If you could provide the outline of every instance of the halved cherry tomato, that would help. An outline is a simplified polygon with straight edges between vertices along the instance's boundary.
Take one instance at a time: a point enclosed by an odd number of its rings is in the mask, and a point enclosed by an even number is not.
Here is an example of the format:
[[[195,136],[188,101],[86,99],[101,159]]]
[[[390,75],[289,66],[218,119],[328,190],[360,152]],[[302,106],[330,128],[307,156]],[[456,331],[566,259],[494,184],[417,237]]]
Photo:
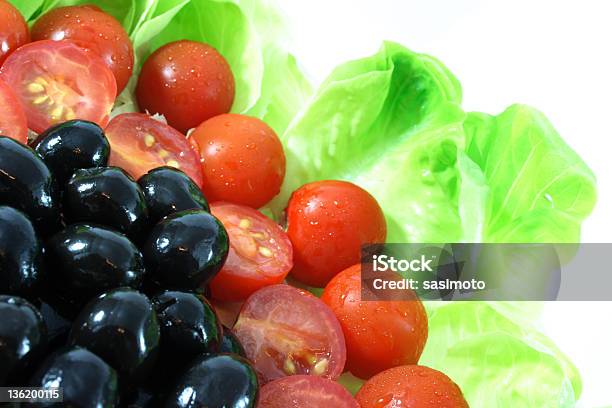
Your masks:
[[[185,136],[168,125],[145,114],[137,113],[126,113],[114,117],[105,130],[106,135],[111,145],[110,165],[121,167],[136,179],[147,173],[151,169],[163,166],[169,166],[177,168],[186,173],[198,186],[202,187],[203,179],[199,156]]]
[[[183,40],[170,43],[161,47],[147,58],[142,67],[138,81],[136,91],[139,106],[142,111],[147,111],[152,114],[159,113],[165,116],[169,124],[183,133],[214,116],[229,112],[233,103],[235,90],[234,78],[229,65],[222,55],[210,45],[194,41]]]
[[[25,110],[29,128],[38,133],[57,123],[74,119],[80,119],[92,121],[103,127],[108,123],[110,114],[116,95],[116,82],[112,73],[99,56],[89,53],[70,41],[55,41],[45,40],[24,45],[9,56],[0,69],[0,76],[15,91]]]
[[[29,42],[29,34],[28,27],[23,17],[17,9],[12,4],[5,0],[0,0],[0,66],[9,54],[21,46]]]
[[[281,283],[289,272],[292,266],[292,248],[288,237],[278,224],[252,208],[223,202],[211,203],[211,211],[223,224],[228,233],[230,240],[230,251],[227,259],[223,267],[210,284],[213,297],[225,301],[237,301],[244,300],[257,290],[265,286]]]
[[[273,381],[261,387],[258,408],[307,408],[322,407],[345,408],[360,408],[356,400],[348,391],[335,381],[311,375],[294,375]]]
[[[205,180],[204,193],[212,201],[227,201],[256,208],[261,207],[279,193],[285,174],[285,157],[282,145],[274,130],[257,118],[236,114],[223,114],[210,119],[198,126],[190,136],[199,146]]]
[[[323,287],[338,273],[360,261],[361,245],[371,243],[384,243],[386,236],[386,222],[382,211],[376,200],[366,191],[352,183],[341,181],[320,181],[307,184],[301,187],[292,194],[287,209],[287,232],[294,248],[294,267],[291,274],[295,279],[311,286]]]
[[[332,310],[342,326],[347,348],[346,369],[358,378],[366,379],[392,367],[417,363],[424,348],[428,335],[428,326],[427,315],[422,303],[415,294],[412,301],[361,301],[361,265],[357,264],[339,273],[328,283],[321,298]]]
[[[355,396],[361,408],[391,408],[395,407],[410,408],[470,408],[459,387],[447,376],[441,372],[424,366],[409,365],[392,368],[373,377],[362,386]]]
[[[244,347],[248,358],[254,365],[263,383],[289,375],[302,374],[318,375],[332,380],[338,378],[343,371],[346,358],[346,349],[341,327],[333,313],[323,302],[308,292],[294,288],[288,285],[280,284],[262,288],[249,297],[243,306],[234,328],[234,332]]]
[[[26,116],[20,103],[13,91],[4,81],[0,79],[0,135],[10,137],[26,145],[28,133]]]
[[[33,41],[44,40],[53,40],[58,41],[66,39],[70,39],[78,45],[100,56],[113,73],[117,84],[117,94],[125,88],[132,73],[134,61],[134,54],[132,45],[127,33],[118,21],[95,6],[86,5],[84,6],[75,6],[61,7],[51,10],[39,18],[33,26],[31,34]]]

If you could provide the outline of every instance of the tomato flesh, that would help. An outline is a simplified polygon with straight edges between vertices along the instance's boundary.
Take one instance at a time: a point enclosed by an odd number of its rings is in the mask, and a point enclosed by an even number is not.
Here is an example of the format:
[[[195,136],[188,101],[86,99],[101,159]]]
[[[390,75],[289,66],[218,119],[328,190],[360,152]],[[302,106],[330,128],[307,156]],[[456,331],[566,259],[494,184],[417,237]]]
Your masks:
[[[25,111],[29,128],[38,133],[42,132],[52,125],[69,120],[78,119],[92,121],[103,127],[108,123],[116,94],[116,84],[113,74],[98,56],[87,52],[70,41],[54,41],[46,40],[34,42],[23,46],[8,57],[0,70],[0,77],[15,91]]]
[[[12,90],[4,81],[0,79],[0,135],[10,137],[24,144],[27,144],[28,129],[27,128],[27,120],[23,108]]]
[[[263,386],[260,391],[260,396],[258,408],[298,408],[321,407],[348,408],[359,408],[358,403],[352,395],[338,383],[321,377],[309,375],[294,375],[273,381]]]
[[[9,2],[5,0],[0,0],[0,66],[10,53],[21,46],[29,42],[29,32],[27,24],[23,17],[15,7]]]
[[[310,286],[323,287],[338,273],[360,261],[361,245],[371,243],[384,243],[386,238],[386,223],[382,210],[374,198],[367,192],[354,184],[343,181],[319,181],[302,186],[292,194],[287,209],[287,232],[294,248],[294,267],[291,274],[295,279]]]
[[[393,368],[385,371],[373,377],[362,386],[355,396],[361,408],[392,408],[396,407],[409,408],[469,408],[467,403],[459,387],[446,375],[438,371],[424,366],[408,365]]]
[[[245,349],[247,356],[257,371],[263,383],[290,375],[305,374],[321,376],[332,380],[338,378],[343,371],[346,358],[346,348],[340,325],[330,309],[321,301],[310,293],[282,284],[262,288],[249,297],[242,308],[234,328],[234,332]]]
[[[321,298],[332,310],[340,322],[345,337],[347,349],[347,370],[357,377],[365,379],[392,367],[417,363],[424,348],[428,335],[428,323],[426,311],[421,301],[414,294],[414,300],[406,301],[361,301],[361,265],[357,264],[336,275],[327,285]]]
[[[274,222],[256,210],[245,206],[221,202],[211,203],[211,211],[223,224],[228,233],[230,240],[230,249],[227,260],[221,270],[210,283],[213,298],[225,301],[237,301],[244,300],[257,290],[265,286],[281,283],[289,272],[292,266],[292,251],[291,244],[285,232]]]
[[[170,166],[180,169],[190,177],[198,186],[202,185],[203,179],[198,155],[184,135],[171,127],[145,114],[135,113],[126,113],[117,116],[111,121],[105,130],[106,135],[111,145],[110,165],[120,167],[127,171],[131,176],[137,179],[152,169],[163,166]]]
[[[58,41],[68,39],[85,49],[99,55],[113,73],[117,83],[117,93],[121,92],[127,84],[132,73],[134,61],[134,54],[131,42],[126,32],[118,21],[113,17],[105,13],[95,6],[70,6],[56,8],[48,12],[39,18],[33,26],[31,35],[33,41],[46,40],[54,40]]]
[[[279,193],[285,174],[285,157],[282,145],[277,135],[272,129],[259,119],[239,114],[224,114],[210,119],[198,126],[190,136],[199,146],[205,180],[204,193],[212,201],[226,201],[258,208],[264,205]]]

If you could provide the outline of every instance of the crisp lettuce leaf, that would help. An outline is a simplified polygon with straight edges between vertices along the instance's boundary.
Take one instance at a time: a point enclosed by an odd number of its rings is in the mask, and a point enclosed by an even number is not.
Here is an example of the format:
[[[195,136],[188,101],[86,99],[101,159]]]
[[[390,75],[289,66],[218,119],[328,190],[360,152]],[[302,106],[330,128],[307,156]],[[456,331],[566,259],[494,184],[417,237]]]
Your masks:
[[[484,176],[486,187],[486,202],[484,222],[482,229],[483,242],[579,242],[581,222],[590,214],[596,201],[595,176],[579,156],[564,142],[544,115],[531,107],[520,105],[513,105],[496,117],[480,113],[470,113],[464,124],[467,140],[466,152],[470,159],[479,166]]]
[[[383,208],[389,227],[388,242],[537,242],[577,240],[580,223],[592,209],[595,199],[594,177],[582,160],[563,142],[543,115],[531,108],[517,105],[496,117],[474,113],[466,115],[461,109],[461,89],[456,79],[442,64],[428,56],[412,52],[397,44],[386,43],[376,55],[342,65],[333,72],[291,124],[283,136],[287,157],[287,174],[282,192],[267,209],[278,216],[293,191],[306,182],[327,179],[345,179],[359,184],[375,196]],[[533,327],[542,304],[537,302],[427,302],[429,321],[429,338],[421,363],[446,372],[459,384],[472,406],[572,407],[581,393],[581,382],[577,370],[552,342]],[[358,380],[347,376],[342,380],[353,391],[360,385]]]
[[[429,333],[428,342],[419,363],[441,370],[458,382],[471,406],[478,407],[536,407],[565,408],[574,407],[581,392],[582,385],[578,371],[550,340],[523,322],[518,322],[499,312],[496,303],[478,302],[438,303],[428,302]]]
[[[462,151],[464,140],[462,125],[464,114],[460,108],[461,90],[459,83],[443,65],[429,56],[414,53],[397,44],[386,43],[379,53],[369,58],[348,63],[336,69],[323,84],[305,110],[299,113],[283,136],[287,158],[287,172],[281,193],[270,206],[277,215],[282,211],[292,191],[307,182],[323,179],[345,179],[354,181],[372,193],[383,206],[389,227],[389,242],[443,242],[462,239],[462,226],[458,211],[460,174],[457,164],[458,153]]]

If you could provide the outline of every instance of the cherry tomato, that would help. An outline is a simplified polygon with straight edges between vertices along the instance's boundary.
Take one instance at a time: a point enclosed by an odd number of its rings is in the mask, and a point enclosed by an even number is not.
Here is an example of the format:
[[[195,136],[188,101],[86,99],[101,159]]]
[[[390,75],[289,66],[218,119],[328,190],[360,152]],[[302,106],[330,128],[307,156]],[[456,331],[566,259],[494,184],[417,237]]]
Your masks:
[[[361,408],[391,408],[395,407],[410,408],[469,408],[468,404],[464,398],[460,388],[446,375],[436,370],[424,366],[408,365],[393,368],[378,374],[365,383],[355,396]]]
[[[199,156],[184,135],[171,127],[145,114],[135,113],[126,113],[117,116],[111,121],[105,130],[106,135],[111,145],[110,165],[121,167],[136,179],[157,167],[168,166],[178,168],[188,175],[198,186],[202,185],[203,180]]]
[[[332,311],[320,300],[311,294],[284,284],[263,287],[249,297],[243,306],[233,330],[245,349],[248,358],[254,365],[263,383],[289,375],[302,374],[317,375],[334,380],[340,376],[343,370],[346,357],[346,350],[341,328]]]
[[[361,301],[361,265],[357,264],[336,275],[327,285],[321,298],[332,310],[342,326],[347,348],[347,356],[346,369],[359,378],[366,379],[382,371],[397,366],[417,363],[425,346],[428,334],[427,314],[421,302],[415,295],[413,301]]]
[[[264,205],[279,193],[285,174],[285,157],[282,145],[277,135],[272,129],[259,119],[239,114],[225,114],[212,118],[198,126],[190,136],[199,146],[205,180],[204,191],[206,196],[213,200],[227,201],[258,208]]]
[[[233,327],[237,319],[241,309],[244,302],[224,302],[217,299],[212,298],[210,301],[214,308],[218,317],[222,324],[227,327]]]
[[[29,34],[28,27],[23,17],[17,9],[12,4],[5,0],[0,0],[0,66],[10,53],[21,46],[29,42]]]
[[[360,261],[361,245],[369,243],[384,243],[386,236],[386,223],[382,210],[374,198],[366,191],[352,183],[341,181],[320,181],[304,185],[292,194],[287,209],[287,231],[294,248],[294,267],[291,274],[295,279],[311,286],[324,287],[334,275]]]
[[[0,79],[0,135],[10,137],[26,145],[28,133],[26,115],[17,97],[9,86],[4,81]]]
[[[345,408],[360,408],[355,399],[349,392],[336,382],[320,377],[309,375],[294,375],[273,381],[261,387],[258,408],[301,408],[322,407]]]
[[[211,204],[211,213],[222,222],[230,237],[230,249],[228,257],[223,267],[210,284],[213,297],[225,301],[237,301],[244,300],[257,290],[265,286],[281,283],[289,272],[292,266],[292,251],[291,244],[285,232],[273,221],[254,209],[244,206],[221,202]]]
[[[132,73],[134,61],[134,54],[132,45],[127,33],[115,18],[105,13],[95,6],[67,6],[53,9],[39,18],[33,26],[31,34],[33,41],[44,40],[53,40],[57,41],[69,39],[78,45],[100,56],[113,73],[116,80],[117,93],[121,92],[127,84]]]
[[[116,95],[115,77],[99,56],[87,52],[75,44],[67,40],[59,42],[46,40],[24,45],[10,55],[6,60],[0,70],[0,76],[15,91],[25,110],[29,128],[36,132],[40,133],[56,123],[74,119],[80,119],[94,122],[103,127],[108,123],[110,114]]]
[[[170,125],[184,133],[210,118],[217,115],[229,112],[233,103],[235,91],[234,77],[227,62],[219,52],[209,45],[193,41],[182,40],[164,45],[152,54],[144,63],[139,77],[136,92],[138,102],[142,111],[163,114]]]

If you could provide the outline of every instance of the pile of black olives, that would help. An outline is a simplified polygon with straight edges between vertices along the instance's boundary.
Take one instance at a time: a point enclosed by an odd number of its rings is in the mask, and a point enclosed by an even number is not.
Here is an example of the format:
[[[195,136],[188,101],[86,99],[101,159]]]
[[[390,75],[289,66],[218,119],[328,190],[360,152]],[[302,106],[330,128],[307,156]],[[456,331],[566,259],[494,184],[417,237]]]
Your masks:
[[[228,236],[222,224],[210,214],[207,201],[193,181],[178,169],[167,167],[156,168],[136,181],[121,168],[107,166],[111,149],[102,129],[95,124],[76,120],[52,127],[27,146],[0,135],[0,386],[63,387],[63,404],[38,403],[33,406],[116,407],[253,407],[257,404],[258,379],[237,338],[222,325],[206,296],[206,285],[224,265],[229,249]]]

